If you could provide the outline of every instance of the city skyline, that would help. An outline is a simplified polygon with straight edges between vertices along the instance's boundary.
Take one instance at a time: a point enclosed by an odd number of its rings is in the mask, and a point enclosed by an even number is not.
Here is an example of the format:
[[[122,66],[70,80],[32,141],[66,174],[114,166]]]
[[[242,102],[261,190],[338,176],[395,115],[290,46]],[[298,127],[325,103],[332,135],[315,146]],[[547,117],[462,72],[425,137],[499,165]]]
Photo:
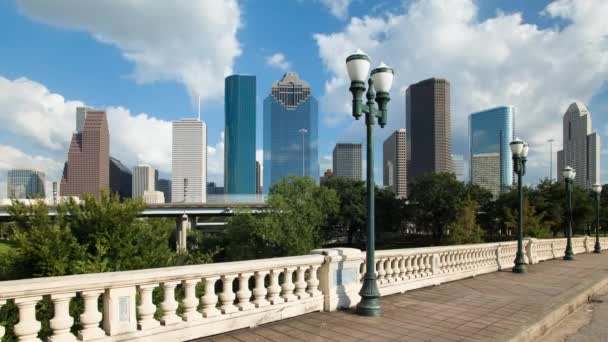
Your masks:
[[[462,1],[460,16],[452,17],[452,4],[441,10],[434,1],[397,2],[381,6],[370,14],[364,3],[348,2],[341,16],[336,16],[320,2],[278,3],[269,10],[253,3],[221,2],[218,6],[231,6],[223,27],[209,27],[205,1],[179,5],[179,17],[183,18],[173,34],[186,44],[175,48],[180,58],[171,59],[164,51],[170,51],[153,26],[143,26],[137,37],[143,45],[133,45],[126,33],[131,31],[132,8],[109,6],[108,11],[100,14],[100,22],[90,20],[90,4],[73,4],[73,10],[83,22],[72,22],[60,10],[52,13],[30,0],[3,2],[0,6],[0,20],[11,30],[4,30],[3,61],[0,65],[0,88],[7,96],[0,100],[1,116],[6,123],[0,130],[0,149],[4,168],[0,170],[0,195],[5,196],[6,170],[16,167],[36,167],[46,172],[48,181],[59,180],[73,125],[74,109],[79,106],[106,109],[112,137],[111,154],[130,168],[142,162],[156,165],[164,177],[169,177],[171,154],[171,121],[184,117],[196,117],[197,97],[202,94],[202,117],[209,126],[208,163],[209,181],[223,182],[223,88],[216,81],[230,74],[256,74],[258,89],[266,89],[287,70],[296,71],[308,80],[319,101],[319,151],[320,171],[331,166],[331,148],[339,141],[362,142],[363,136],[348,119],[349,95],[345,85],[344,57],[359,46],[375,60],[382,60],[395,68],[394,99],[401,97],[407,85],[432,76],[449,79],[452,86],[452,153],[467,155],[468,143],[466,113],[504,103],[514,103],[525,116],[521,138],[531,143],[529,169],[524,181],[529,184],[547,175],[549,167],[548,138],[556,138],[555,149],[561,149],[561,115],[569,103],[580,99],[595,115],[594,126],[602,138],[608,134],[606,68],[596,57],[606,54],[606,46],[583,44],[606,34],[600,24],[606,7],[599,2],[582,8],[576,1],[567,7],[559,1],[493,3]],[[376,133],[376,155],[381,154],[380,143],[405,120],[404,100],[389,103],[388,128]],[[304,18],[320,18],[315,26],[305,22],[294,28],[289,36],[279,30],[268,32],[263,27],[271,17],[279,26]],[[461,44],[450,45],[438,40],[425,44],[429,37],[451,28],[463,33]],[[159,57],[157,65],[145,64],[143,52]],[[205,42],[200,36],[220,31],[220,39]],[[523,32],[516,43],[500,32]],[[256,160],[261,160],[262,138],[257,136]],[[380,184],[382,164],[378,161],[375,166],[376,182]],[[584,52],[584,59],[571,57],[570,49]],[[141,19],[150,18],[151,10],[136,11]],[[358,41],[356,32],[373,37],[368,41]],[[261,113],[262,98],[256,98],[257,113]],[[572,75],[582,75],[589,75],[572,83]],[[380,27],[386,28],[386,36],[376,33]],[[543,72],[543,80],[529,77]],[[601,179],[605,181],[607,168],[603,166]],[[261,121],[258,114],[257,131],[261,133]],[[386,19],[385,13],[395,14],[393,20]],[[164,5],[158,4],[153,10],[162,11]],[[504,25],[487,27],[493,21]],[[601,27],[591,33],[588,27]],[[560,56],[556,61],[547,56]]]

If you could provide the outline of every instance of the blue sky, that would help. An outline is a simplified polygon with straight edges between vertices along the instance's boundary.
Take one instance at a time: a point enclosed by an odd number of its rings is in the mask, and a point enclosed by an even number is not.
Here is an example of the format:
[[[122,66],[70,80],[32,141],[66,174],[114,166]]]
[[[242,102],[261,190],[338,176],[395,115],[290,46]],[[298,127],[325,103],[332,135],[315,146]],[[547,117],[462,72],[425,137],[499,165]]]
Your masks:
[[[603,0],[511,1],[432,0],[408,1],[316,0],[221,1],[155,2],[124,2],[113,0],[97,4],[75,1],[18,0],[0,2],[0,117],[4,123],[0,129],[0,167],[37,166],[48,171],[49,178],[58,177],[73,127],[73,107],[80,103],[109,110],[113,153],[129,166],[149,161],[167,175],[170,170],[170,155],[166,154],[168,121],[196,114],[196,92],[202,92],[202,118],[207,122],[210,153],[209,180],[222,181],[223,77],[229,72],[257,75],[258,95],[258,149],[261,149],[261,103],[273,84],[286,70],[295,71],[310,83],[321,104],[319,126],[321,174],[330,164],[331,149],[336,142],[364,142],[364,125],[348,117],[349,88],[345,81],[344,57],[358,46],[364,49],[377,65],[381,59],[396,68],[388,128],[376,134],[376,181],[381,182],[381,143],[393,130],[404,126],[404,90],[408,84],[433,76],[448,78],[452,83],[453,152],[468,157],[466,149],[466,117],[469,112],[497,105],[514,104],[520,108],[518,134],[532,143],[530,183],[548,173],[548,138],[555,138],[561,147],[561,117],[569,102],[579,98],[589,106],[595,127],[608,147],[608,26],[602,23],[608,12]],[[603,147],[603,167],[608,156]],[[268,63],[273,54],[277,63]]]

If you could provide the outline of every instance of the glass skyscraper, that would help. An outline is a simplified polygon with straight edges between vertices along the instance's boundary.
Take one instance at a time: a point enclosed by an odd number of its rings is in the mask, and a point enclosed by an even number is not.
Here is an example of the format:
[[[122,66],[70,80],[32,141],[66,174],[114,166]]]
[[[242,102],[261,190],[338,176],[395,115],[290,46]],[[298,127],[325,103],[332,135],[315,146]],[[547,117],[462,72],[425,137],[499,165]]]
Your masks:
[[[268,193],[274,184],[289,175],[308,176],[318,182],[319,176],[318,149],[318,101],[312,96],[310,85],[305,81],[300,79],[296,73],[289,72],[279,81],[274,82],[271,93],[264,101],[264,159],[263,170],[264,176],[263,189],[264,193]]]
[[[226,194],[256,194],[256,76],[232,75],[225,78],[225,128],[224,173],[224,190]]]
[[[502,106],[470,114],[469,118],[470,160],[470,178],[472,183],[477,183],[490,191],[495,195],[509,188],[513,183],[513,167],[511,154],[509,144],[514,138],[515,124],[515,108],[512,106]],[[492,170],[492,174],[488,174],[488,170],[482,168],[489,163],[481,162],[474,162],[488,159],[490,154],[498,156],[498,174]]]
[[[45,173],[34,169],[13,169],[8,171],[7,184],[7,197],[11,199],[40,198],[45,198],[45,182],[46,178]]]

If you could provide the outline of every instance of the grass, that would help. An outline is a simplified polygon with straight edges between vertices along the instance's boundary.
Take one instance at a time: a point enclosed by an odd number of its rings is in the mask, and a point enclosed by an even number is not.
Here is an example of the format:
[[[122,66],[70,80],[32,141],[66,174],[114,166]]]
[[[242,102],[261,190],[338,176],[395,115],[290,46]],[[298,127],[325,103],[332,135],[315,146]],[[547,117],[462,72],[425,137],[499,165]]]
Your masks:
[[[13,253],[15,250],[12,243],[5,241],[0,240],[0,255],[5,254],[5,253],[8,254]]]

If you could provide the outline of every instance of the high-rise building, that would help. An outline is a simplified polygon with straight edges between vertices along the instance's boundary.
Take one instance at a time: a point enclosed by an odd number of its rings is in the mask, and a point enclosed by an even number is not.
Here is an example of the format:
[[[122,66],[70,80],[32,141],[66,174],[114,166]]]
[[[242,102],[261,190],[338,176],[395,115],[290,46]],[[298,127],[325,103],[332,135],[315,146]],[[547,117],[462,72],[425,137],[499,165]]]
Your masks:
[[[132,197],[132,172],[119,160],[110,156],[110,171],[109,169],[110,177],[110,192],[113,194],[118,194],[121,200]]]
[[[408,158],[407,170],[409,179],[432,172],[451,172],[451,139],[450,104],[450,83],[444,79],[432,78],[410,85],[406,91],[406,119]]]
[[[270,95],[264,100],[264,159],[263,163],[264,183],[264,193],[268,193],[272,186],[286,176],[292,175],[312,177],[316,181],[319,177],[318,146],[318,106],[317,101],[312,95],[309,83],[303,80],[294,72],[287,72],[280,81],[274,82]]]
[[[476,153],[471,158],[471,182],[491,192],[495,196],[497,196],[501,190],[500,183],[500,176],[501,158],[500,153]]]
[[[358,143],[337,143],[333,150],[333,168],[334,176],[349,178],[355,180],[362,180],[362,144]]]
[[[261,168],[261,164],[257,160],[255,164],[256,174],[256,194],[261,194],[262,192],[261,175],[262,173]]]
[[[390,187],[397,197],[404,198],[407,196],[407,144],[406,129],[401,128],[392,133],[383,143],[383,182],[384,186]]]
[[[149,204],[161,204],[165,203],[164,193],[160,191],[156,191],[154,190],[150,191],[146,190],[147,191],[144,191],[141,198],[142,198],[144,203]]]
[[[156,170],[152,166],[145,164],[139,164],[138,166],[134,167],[133,171],[132,184],[132,198],[137,199],[141,199],[146,191],[152,192],[156,190]]]
[[[86,117],[87,111],[91,109],[92,108],[82,107],[77,107],[76,110],[76,133],[82,133],[82,129],[83,130]]]
[[[324,174],[320,179],[320,183],[321,185],[325,184],[328,180],[332,178],[334,174],[332,169],[327,169],[324,173]]]
[[[64,167],[63,175],[60,187],[61,196],[77,196],[82,198],[86,192],[98,198],[104,190],[109,190],[109,152],[110,138],[107,121],[106,112],[102,110],[88,109],[80,110],[85,121],[82,125],[82,129],[73,134],[68,153],[68,160]],[[77,109],[77,117],[79,114],[79,109]]]
[[[256,76],[232,75],[225,78],[225,136],[224,159],[224,189],[226,194],[255,194],[257,190],[255,181],[256,141]]]
[[[46,174],[41,171],[33,169],[12,169],[8,171],[7,180],[7,197],[11,199],[42,198],[46,198],[45,188]]]
[[[452,171],[458,181],[463,182],[465,181],[464,176],[464,159],[463,155],[456,155],[452,154]]]
[[[163,192],[165,203],[170,203],[172,202],[171,193],[171,180],[165,179],[159,179],[157,185],[157,190]]]
[[[515,108],[512,106],[502,106],[473,113],[469,115],[469,138],[470,160],[470,173],[472,182],[485,188],[495,195],[502,191],[506,191],[513,185],[513,163],[509,144],[515,137]],[[499,163],[498,174],[493,176],[488,175],[489,170],[484,170],[474,169],[477,167],[485,167],[486,163],[474,163],[474,159],[476,155],[481,154],[483,161],[490,157],[485,155],[498,153]],[[495,180],[498,183],[494,184],[487,183],[491,180]],[[473,178],[473,173],[479,176]],[[477,180],[482,183],[476,183]]]
[[[173,122],[172,127],[172,189],[171,193],[173,203],[179,203],[183,202],[190,203],[202,203],[206,202],[206,183],[207,145],[207,131],[205,122],[197,119],[182,119]],[[184,180],[186,180],[186,187],[184,187]],[[183,197],[186,191],[186,198]]]
[[[221,186],[219,186],[214,182],[208,182],[206,187],[208,196],[209,195],[224,195],[225,193],[225,188]]]
[[[558,168],[558,180],[562,182],[563,178],[561,171],[568,165],[574,168],[576,172],[574,183],[581,187],[588,188],[593,185],[600,184],[600,137],[598,133],[592,131],[591,114],[583,103],[579,102],[574,102],[568,108],[563,117],[563,150],[557,152]]]

